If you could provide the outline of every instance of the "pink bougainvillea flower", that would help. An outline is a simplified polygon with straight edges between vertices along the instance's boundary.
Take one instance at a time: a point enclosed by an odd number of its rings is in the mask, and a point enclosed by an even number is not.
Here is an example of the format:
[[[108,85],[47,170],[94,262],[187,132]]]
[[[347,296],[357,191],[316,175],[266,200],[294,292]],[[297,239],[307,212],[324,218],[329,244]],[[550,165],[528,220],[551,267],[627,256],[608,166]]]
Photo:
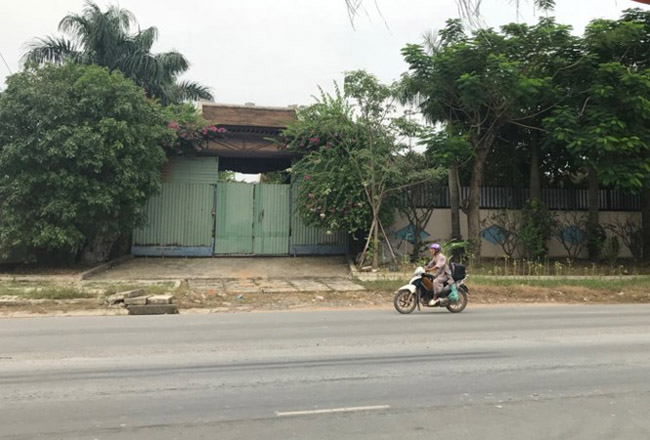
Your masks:
[[[308,174],[304,176],[304,180],[309,181],[311,178],[312,177]]]
[[[208,131],[208,129],[204,127],[202,130],[202,134],[205,135],[207,135]]]
[[[217,131],[217,127],[213,126],[210,126],[209,129],[211,132],[215,132]]]

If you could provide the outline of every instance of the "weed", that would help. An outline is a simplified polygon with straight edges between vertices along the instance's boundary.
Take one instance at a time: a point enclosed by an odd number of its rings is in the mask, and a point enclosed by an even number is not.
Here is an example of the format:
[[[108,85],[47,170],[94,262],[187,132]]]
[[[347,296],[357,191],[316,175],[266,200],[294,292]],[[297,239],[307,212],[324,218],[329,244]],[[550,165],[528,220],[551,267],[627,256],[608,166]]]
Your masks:
[[[58,286],[50,284],[13,282],[0,284],[0,296],[14,296],[26,299],[41,299],[54,300],[67,299],[90,298],[94,297],[94,294],[83,289],[69,286]]]

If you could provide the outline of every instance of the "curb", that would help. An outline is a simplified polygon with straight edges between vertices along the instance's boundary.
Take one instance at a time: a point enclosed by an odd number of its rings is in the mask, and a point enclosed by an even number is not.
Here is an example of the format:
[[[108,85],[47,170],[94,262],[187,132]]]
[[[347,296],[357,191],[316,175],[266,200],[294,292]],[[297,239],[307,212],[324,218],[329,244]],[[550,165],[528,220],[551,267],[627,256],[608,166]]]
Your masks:
[[[133,258],[133,255],[126,255],[116,259],[100,265],[88,270],[84,272],[79,275],[79,280],[84,281],[97,274],[105,271],[113,267],[123,263]]]
[[[600,280],[604,281],[627,280],[649,278],[649,275],[596,275],[592,276],[574,275],[561,275],[557,276],[551,275],[511,275],[507,276],[489,275],[473,275],[469,273],[469,280],[476,279],[484,279],[515,280],[528,281],[535,280],[539,281],[548,280],[558,281],[569,280]],[[365,273],[356,271],[352,275],[360,281],[371,281],[392,280],[409,279],[413,277],[413,273],[402,273],[398,272],[392,273]]]
[[[348,258],[349,269],[351,274],[352,278],[361,281],[393,280],[408,279],[412,278],[412,272],[383,272],[379,271],[375,272],[360,272],[356,267],[352,259]]]

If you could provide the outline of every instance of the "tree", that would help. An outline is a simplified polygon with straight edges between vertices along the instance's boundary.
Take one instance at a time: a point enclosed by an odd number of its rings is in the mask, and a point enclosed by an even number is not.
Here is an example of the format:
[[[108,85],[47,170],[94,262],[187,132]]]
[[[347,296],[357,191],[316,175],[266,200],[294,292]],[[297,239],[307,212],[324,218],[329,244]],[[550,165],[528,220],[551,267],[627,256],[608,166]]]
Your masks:
[[[444,176],[444,169],[440,167],[434,168],[428,159],[427,155],[412,151],[408,151],[404,154],[396,157],[395,165],[399,171],[400,183],[405,189],[396,195],[396,207],[403,216],[408,220],[412,230],[413,247],[410,258],[412,262],[418,261],[425,242],[421,236],[425,230],[436,206],[432,201],[436,193],[435,189],[442,184]]]
[[[158,191],[160,186],[160,170],[166,156],[160,145],[170,139],[172,132],[166,128],[165,116],[158,105],[147,99],[142,90],[120,73],[99,67],[64,64],[26,70],[7,78],[7,88],[0,96],[0,235],[0,248],[11,249],[24,245],[36,250],[64,252],[80,256],[84,262],[98,262],[106,259],[113,244],[120,234],[128,234],[145,221],[143,205],[147,198]]]
[[[445,28],[440,32],[441,44],[440,49],[431,55],[420,45],[408,45],[402,50],[409,67],[411,93],[421,96],[420,108],[424,116],[432,123],[440,123],[453,127],[454,133],[461,133],[470,144],[473,156],[469,196],[467,202],[468,238],[480,256],[480,220],[479,215],[480,193],[486,162],[495,145],[504,145],[497,142],[503,129],[510,124],[520,125],[537,113],[534,109],[543,92],[552,86],[552,78],[542,71],[532,69],[513,49],[520,46],[510,35],[487,30],[467,36],[459,20],[450,20]]]
[[[305,154],[291,169],[298,186],[298,206],[301,214],[307,223],[319,226],[331,231],[338,230],[364,234],[366,243],[360,257],[361,266],[372,253],[372,265],[377,268],[380,235],[383,235],[389,245],[383,226],[392,216],[393,210],[391,198],[397,190],[405,187],[399,183],[403,177],[395,166],[396,157],[406,146],[399,141],[408,125],[398,113],[395,104],[399,91],[399,85],[383,85],[373,76],[363,71],[346,72],[344,83],[344,93],[337,92],[334,97],[323,94],[319,102],[298,112],[298,119],[285,130],[283,138],[288,148]]]
[[[462,133],[454,133],[452,123],[448,123],[445,131],[433,131],[423,136],[423,143],[427,148],[426,153],[430,162],[440,167],[444,167],[448,168],[448,184],[450,201],[451,219],[451,239],[457,241],[462,241],[460,225],[460,183],[459,170],[462,165],[470,161],[472,156],[472,150],[466,136]]]
[[[189,100],[213,100],[209,89],[197,83],[189,81],[179,81],[179,77],[189,69],[189,63],[183,55],[174,51],[156,54],[150,52],[159,32],[154,26],[131,34],[131,29],[137,26],[137,21],[131,12],[113,5],[103,12],[95,2],[87,1],[82,14],[73,14],[65,16],[59,24],[59,31],[69,36],[67,37],[49,36],[35,40],[28,45],[28,51],[24,57],[25,64],[62,63],[68,61],[83,64],[94,64],[106,67],[111,71],[118,70],[147,91],[148,96],[158,98],[163,105]]]
[[[639,191],[650,188],[650,68],[648,64],[650,27],[650,14],[637,10],[628,10],[621,20],[595,20],[585,30],[585,49],[587,60],[581,64],[578,74],[582,81],[579,92],[571,102],[555,109],[552,115],[546,119],[546,124],[558,141],[565,142],[569,151],[586,165],[590,190],[590,219],[587,234],[591,258],[595,257],[604,242],[604,231],[598,224],[598,183]]]

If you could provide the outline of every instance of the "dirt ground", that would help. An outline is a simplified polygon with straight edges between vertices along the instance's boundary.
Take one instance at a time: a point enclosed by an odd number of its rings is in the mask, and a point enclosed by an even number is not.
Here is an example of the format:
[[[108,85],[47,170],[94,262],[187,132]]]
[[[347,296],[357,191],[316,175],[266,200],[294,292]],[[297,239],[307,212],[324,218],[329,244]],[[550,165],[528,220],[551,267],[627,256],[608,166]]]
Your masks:
[[[97,275],[92,279],[97,281],[124,280],[205,279],[236,278],[288,278],[299,277],[332,278],[349,276],[349,267],[345,257],[337,256],[333,257],[254,257],[202,258],[135,258]]]
[[[346,292],[247,293],[237,295],[211,291],[191,290],[187,284],[183,284],[175,293],[175,300],[182,314],[195,313],[217,313],[240,312],[340,309],[359,309],[392,308],[393,292],[385,290]],[[471,292],[468,307],[483,307],[493,305],[540,305],[585,304],[650,303],[650,286],[629,286],[623,291],[613,291],[571,286],[559,287],[503,286],[470,285]],[[122,308],[108,308],[99,301],[43,301],[38,304],[16,307],[0,307],[0,317],[106,315],[123,315],[128,312]]]

